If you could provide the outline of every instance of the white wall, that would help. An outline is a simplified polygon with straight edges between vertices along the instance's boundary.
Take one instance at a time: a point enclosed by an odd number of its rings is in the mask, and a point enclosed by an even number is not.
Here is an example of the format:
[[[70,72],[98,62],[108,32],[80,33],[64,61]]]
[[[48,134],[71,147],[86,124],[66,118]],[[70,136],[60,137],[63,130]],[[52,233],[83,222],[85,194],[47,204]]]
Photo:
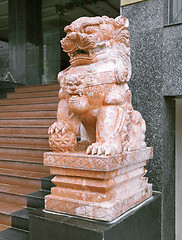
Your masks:
[[[182,240],[182,99],[177,99],[176,102],[176,240]]]

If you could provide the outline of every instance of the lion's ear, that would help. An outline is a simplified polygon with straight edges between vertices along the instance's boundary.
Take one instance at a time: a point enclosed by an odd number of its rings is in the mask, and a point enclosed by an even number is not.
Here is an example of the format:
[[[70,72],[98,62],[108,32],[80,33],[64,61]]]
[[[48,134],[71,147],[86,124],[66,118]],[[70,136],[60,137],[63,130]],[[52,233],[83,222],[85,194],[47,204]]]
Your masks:
[[[122,28],[120,29],[127,28],[129,27],[129,23],[128,19],[122,16],[119,16],[115,18],[115,26],[118,28]]]
[[[127,29],[129,26],[129,22],[127,18],[126,20],[126,18],[122,16],[117,16],[119,17],[116,17],[114,21],[115,23],[114,22],[115,28],[115,37],[114,37],[116,41],[118,41],[122,43],[127,47],[131,46],[130,45],[129,38],[129,33]]]

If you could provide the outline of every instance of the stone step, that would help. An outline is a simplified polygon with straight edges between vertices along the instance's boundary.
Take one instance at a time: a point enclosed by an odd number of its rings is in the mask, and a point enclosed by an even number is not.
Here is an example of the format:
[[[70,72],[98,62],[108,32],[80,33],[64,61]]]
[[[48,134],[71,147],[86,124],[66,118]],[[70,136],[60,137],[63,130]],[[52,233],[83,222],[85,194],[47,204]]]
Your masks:
[[[1,202],[0,205],[0,224],[6,225],[6,226],[10,227],[11,225],[11,216],[8,215],[4,213],[1,213]],[[3,207],[4,212],[5,210],[5,208]]]
[[[17,229],[24,230],[28,231],[29,229],[29,213],[33,210],[35,209],[29,208],[24,208],[24,209],[11,213],[11,217],[12,217],[11,221],[11,225],[12,227]]]
[[[42,85],[36,86],[38,85],[34,86],[27,86],[19,87],[15,88],[15,92],[18,93],[36,92],[47,91],[56,91],[60,89],[60,88],[59,84],[53,84],[49,85]]]
[[[0,232],[5,230],[9,228],[9,226],[4,225],[0,224]]]
[[[2,126],[6,125],[4,126],[17,126],[17,125],[26,127],[27,126],[44,126],[48,127],[57,120],[56,119],[55,117],[51,118],[45,118],[29,119],[18,118],[14,119],[0,119],[0,125]]]
[[[16,145],[16,146],[12,144],[1,144],[0,149],[0,157],[1,155],[4,156],[11,156],[11,154],[14,154],[14,157],[17,157],[17,161],[23,162],[24,161],[24,157],[27,158],[29,158],[31,163],[35,162],[39,163],[43,163],[43,156],[44,152],[50,152],[50,148],[46,146],[27,145]],[[31,159],[34,158],[35,160]]]
[[[38,163],[26,162],[22,162],[3,160],[0,159],[0,168],[11,169],[17,170],[28,171],[44,173],[48,173],[48,174],[50,173],[49,168],[44,166],[43,163]]]
[[[36,136],[36,135],[33,137],[25,137],[27,138],[21,137],[13,137],[13,135],[9,136],[11,137],[1,136],[1,133],[0,135],[0,146],[3,145],[9,145],[9,146],[13,145],[14,147],[17,146],[27,146],[31,147],[35,145],[36,147],[41,146],[39,147],[43,146],[47,148],[48,149],[49,147],[48,138],[43,135],[43,137],[42,139],[40,135],[38,139]]]
[[[29,148],[28,148],[25,146],[21,148],[11,147],[5,146],[1,146],[0,149],[0,155],[6,155],[8,154],[9,156],[14,155],[22,157],[29,157],[34,158],[32,157],[38,158],[42,158],[43,160],[43,155],[46,150],[46,149],[39,150],[39,146],[37,149],[35,147]],[[48,150],[49,152],[49,149]]]
[[[56,111],[57,110],[58,102],[54,103],[52,103],[48,104],[50,103],[42,104],[34,104],[20,105],[0,106],[0,112],[15,111],[35,111],[42,110],[40,111],[45,110],[45,111],[48,110],[52,110]]]
[[[59,100],[58,96],[54,96],[52,97],[45,97],[29,98],[13,99],[1,99],[0,104],[0,106],[17,105],[35,104],[52,103],[57,103]]]
[[[12,99],[27,98],[43,97],[47,97],[54,96],[54,97],[58,96],[58,91],[41,91],[37,92],[32,92],[18,93],[16,92],[12,93],[8,93],[7,96],[8,99]]]
[[[0,148],[16,149],[18,150],[25,149],[30,150],[34,150],[38,151],[36,150],[50,151],[50,148],[47,146],[45,146],[41,145],[43,146],[31,145],[27,145],[19,144],[21,145],[16,145],[9,143],[11,144],[1,144]]]
[[[0,202],[0,224],[6,225],[7,226],[11,226],[11,213],[18,211],[23,209],[23,207],[12,204],[4,203],[5,202]]]
[[[38,111],[22,112],[24,111],[20,112],[0,112],[0,121],[1,119],[18,118],[48,118],[48,117],[52,118],[56,118],[57,114],[57,111],[51,111],[47,110],[49,111]],[[1,100],[0,102],[1,104]]]
[[[0,171],[0,183],[4,184],[13,185],[17,186],[30,188],[41,189],[41,178],[43,178],[49,175],[50,174],[45,173],[41,173],[25,171],[11,169],[7,169],[1,168]]]
[[[45,203],[45,196],[50,194],[50,191],[40,190],[42,191],[38,191],[33,193],[28,194],[27,199],[27,206],[31,208],[42,208],[43,210]]]
[[[29,135],[27,134],[34,135],[46,135],[48,131],[48,128],[45,126],[38,127],[28,126],[0,126],[0,134],[19,134],[23,135],[24,134]]]
[[[29,235],[27,231],[20,230],[15,228],[9,228],[1,232],[0,233],[0,240],[29,240]]]
[[[50,191],[52,187],[55,187],[55,185],[52,181],[52,179],[56,176],[54,175],[48,175],[50,176],[43,177],[41,180],[41,189],[44,191]]]
[[[15,162],[19,163],[17,162],[24,163],[28,163],[32,164],[30,163],[37,164],[43,164],[43,157],[38,158],[34,157],[31,157],[27,156],[29,157],[23,156],[9,155],[9,153],[8,153],[4,155],[0,155],[0,160],[5,161]]]
[[[0,202],[5,202],[11,204],[17,203],[15,204],[17,205],[26,207],[27,205],[27,195],[31,193],[33,193],[37,191],[37,189],[28,188],[11,185],[5,184],[0,183]]]
[[[21,240],[28,239],[28,230],[29,222],[28,213],[34,208],[42,208],[44,205],[44,196],[50,193],[50,188],[55,185],[51,181],[52,177],[49,172],[49,168],[43,166],[43,153],[50,150],[48,142],[48,128],[52,123],[56,121],[58,101],[59,84],[54,85],[36,86],[15,88],[15,92],[7,94],[8,99],[1,99],[0,104],[0,225],[0,230],[5,230],[0,233],[0,239]],[[28,205],[28,209],[24,208]],[[6,229],[9,226],[13,227]]]
[[[0,182],[4,184],[13,185],[22,187],[33,188],[37,189],[37,192],[41,187],[41,183],[40,179],[33,178],[29,178],[20,176],[16,176],[12,174],[14,173],[12,171],[11,175],[7,175],[6,173],[2,172],[0,174]]]
[[[20,138],[24,137],[22,138],[35,138],[35,137],[39,139],[44,139],[42,138],[48,139],[48,135],[38,135],[24,134],[22,137],[22,134],[13,134],[13,137],[12,135],[12,134],[0,134],[1,137],[7,137],[12,138],[10,137]]]

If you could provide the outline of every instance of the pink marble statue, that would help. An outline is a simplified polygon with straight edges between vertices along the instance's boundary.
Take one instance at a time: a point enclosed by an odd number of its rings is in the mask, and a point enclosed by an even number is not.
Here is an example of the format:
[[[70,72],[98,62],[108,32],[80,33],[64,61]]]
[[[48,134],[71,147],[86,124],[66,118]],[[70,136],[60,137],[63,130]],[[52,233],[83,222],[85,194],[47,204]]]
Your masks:
[[[146,127],[145,122],[139,112],[133,109],[131,101],[131,93],[127,83],[130,79],[131,75],[130,50],[129,35],[127,28],[129,24],[127,19],[121,16],[114,19],[105,16],[101,17],[81,17],[65,28],[67,34],[65,38],[61,41],[63,49],[70,57],[70,67],[59,73],[58,78],[60,85],[59,97],[60,99],[57,116],[57,121],[49,129],[50,136],[49,141],[53,152],[48,152],[44,154],[44,164],[50,168],[50,173],[55,175],[52,181],[55,185],[51,190],[51,194],[45,197],[45,210],[105,221],[111,221],[116,218],[121,214],[140,203],[152,195],[152,184],[149,184],[145,175],[147,171],[144,167],[149,159],[153,157],[153,148],[146,147],[145,138],[145,133]],[[81,135],[81,142],[77,142],[76,137],[80,129]]]
[[[61,43],[64,51],[67,52],[70,58],[70,67],[60,72],[58,76],[60,87],[59,96],[60,100],[58,108],[57,121],[49,129],[49,140],[52,150],[56,152],[72,152],[78,148],[76,138],[82,123],[81,132],[82,141],[79,146],[84,145],[87,154],[98,155],[111,155],[134,150],[146,148],[145,137],[146,124],[140,113],[133,109],[131,101],[131,93],[127,83],[130,79],[131,75],[130,50],[129,34],[127,30],[129,23],[127,19],[121,16],[114,19],[104,16],[102,17],[83,17],[76,20],[70,25],[65,27],[66,37],[62,39]]]

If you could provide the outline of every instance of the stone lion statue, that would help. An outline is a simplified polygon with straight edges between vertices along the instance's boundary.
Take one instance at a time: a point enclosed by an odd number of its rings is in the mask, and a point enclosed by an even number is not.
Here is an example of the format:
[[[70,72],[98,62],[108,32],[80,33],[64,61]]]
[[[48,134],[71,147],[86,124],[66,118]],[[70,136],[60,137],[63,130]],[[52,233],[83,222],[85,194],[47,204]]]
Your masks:
[[[65,27],[66,37],[61,40],[63,50],[70,56],[70,66],[58,74],[58,79],[60,86],[59,96],[60,100],[58,107],[57,120],[49,129],[49,140],[52,150],[58,152],[69,152],[80,148],[77,146],[84,146],[87,154],[106,155],[119,154],[126,151],[132,151],[146,147],[145,136],[146,125],[140,113],[134,110],[131,103],[131,93],[127,83],[130,79],[131,75],[130,50],[129,34],[127,30],[129,23],[127,19],[120,15],[115,19],[104,16],[102,17],[81,17]],[[81,125],[81,142],[77,143],[76,137]]]

